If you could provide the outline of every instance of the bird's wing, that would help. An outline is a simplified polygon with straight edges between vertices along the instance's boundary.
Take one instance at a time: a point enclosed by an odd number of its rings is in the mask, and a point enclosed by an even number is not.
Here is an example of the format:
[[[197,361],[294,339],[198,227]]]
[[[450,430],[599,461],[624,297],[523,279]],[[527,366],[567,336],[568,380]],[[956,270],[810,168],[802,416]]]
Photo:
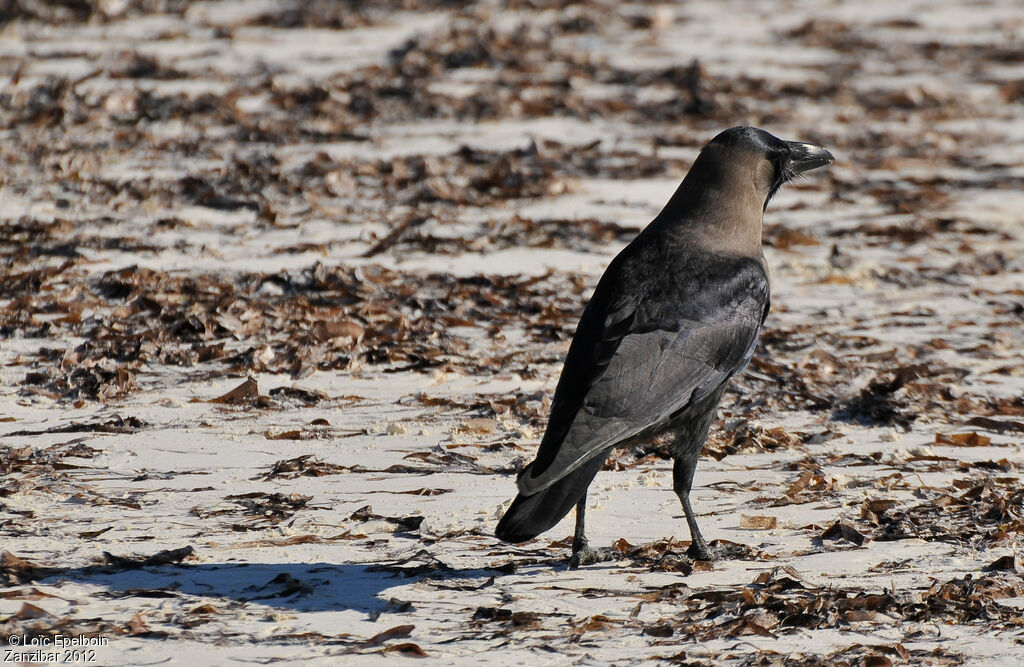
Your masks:
[[[655,276],[647,275],[634,283],[627,268],[609,267],[579,325],[557,388],[548,429],[535,460],[519,478],[520,491],[529,494],[544,489],[597,454],[670,419],[711,394],[746,365],[752,355],[768,306],[768,279],[761,264],[754,259],[716,257],[693,261]]]

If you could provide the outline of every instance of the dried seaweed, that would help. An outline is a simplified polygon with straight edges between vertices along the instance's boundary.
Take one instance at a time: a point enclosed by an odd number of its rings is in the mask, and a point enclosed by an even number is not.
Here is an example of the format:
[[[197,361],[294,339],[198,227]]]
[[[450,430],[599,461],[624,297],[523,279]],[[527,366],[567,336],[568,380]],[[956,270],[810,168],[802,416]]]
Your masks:
[[[1021,238],[1012,214],[1020,178],[1011,159],[1020,143],[1001,129],[1017,112],[1024,88],[1013,73],[1024,51],[1005,39],[1001,3],[974,7],[969,39],[951,29],[942,6],[926,21],[892,12],[811,17],[800,7],[784,7],[789,23],[733,47],[708,8],[566,0],[206,3],[179,0],[14,0],[0,9],[9,43],[0,98],[7,218],[0,221],[0,336],[10,401],[0,407],[0,534],[25,546],[25,558],[2,555],[0,571],[14,605],[0,627],[11,636],[92,635],[195,641],[211,648],[252,643],[251,622],[277,629],[258,638],[270,662],[315,645],[318,656],[435,657],[458,650],[567,661],[651,661],[706,665],[820,665],[959,664],[971,658],[944,629],[1012,651],[1020,610],[1001,601],[1020,596],[1021,472]],[[674,537],[636,546],[617,539],[618,562],[605,572],[564,572],[565,541],[498,546],[489,535],[498,506],[545,427],[557,371],[600,268],[658,212],[655,193],[683,175],[703,141],[737,120],[836,149],[836,168],[793,186],[766,211],[764,237],[773,274],[773,307],[754,358],[726,395],[700,471],[701,512],[724,513],[751,546],[715,543],[724,560],[796,565],[834,550],[894,554],[843,576],[770,568],[745,585],[732,565],[692,562]],[[225,475],[199,463],[149,470],[150,441],[195,436],[270,453],[240,472],[247,486],[225,497]],[[161,539],[159,527],[199,526],[206,561],[260,556],[232,575],[189,584],[205,567],[165,556],[112,556],[72,569],[75,554],[126,553],[119,543]],[[593,497],[612,504],[670,469],[664,441],[610,455]],[[382,627],[359,633],[302,628],[311,610],[362,612]],[[350,380],[408,385],[405,395],[334,396]],[[128,614],[90,618],[93,599],[133,601]],[[329,561],[296,565],[305,544],[329,547]],[[387,589],[405,585],[435,593],[404,603]],[[123,590],[110,583],[118,573],[160,582]],[[336,57],[371,41],[374,58]],[[180,475],[205,475],[202,488],[180,484]],[[599,609],[582,609],[579,598],[609,600]],[[188,498],[179,517],[171,516],[172,498]],[[805,526],[786,517],[821,512]]]

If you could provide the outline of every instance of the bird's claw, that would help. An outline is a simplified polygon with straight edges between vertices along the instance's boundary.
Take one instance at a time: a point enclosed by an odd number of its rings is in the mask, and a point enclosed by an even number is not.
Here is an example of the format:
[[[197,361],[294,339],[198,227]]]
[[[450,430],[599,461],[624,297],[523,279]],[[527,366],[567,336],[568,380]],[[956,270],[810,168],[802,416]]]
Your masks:
[[[697,539],[691,541],[690,545],[685,554],[694,561],[709,561],[714,559],[712,553],[707,544],[704,540],[695,540]]]
[[[583,565],[612,561],[618,558],[621,554],[610,547],[608,548],[593,549],[585,545],[583,548],[573,551],[568,563],[568,568],[573,571]]]
[[[719,561],[754,558],[754,551],[747,546],[723,540],[714,540],[710,545],[702,540],[698,541],[694,540],[685,554],[694,561]]]

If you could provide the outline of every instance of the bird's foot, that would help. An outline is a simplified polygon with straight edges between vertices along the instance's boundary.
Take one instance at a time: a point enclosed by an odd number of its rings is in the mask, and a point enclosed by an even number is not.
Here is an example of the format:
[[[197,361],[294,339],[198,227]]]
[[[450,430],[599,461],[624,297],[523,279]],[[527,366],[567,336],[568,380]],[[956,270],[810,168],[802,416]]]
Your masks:
[[[753,557],[754,551],[748,546],[724,540],[715,540],[709,545],[702,540],[693,540],[685,555],[694,560],[707,561],[744,559]]]
[[[707,561],[714,560],[713,553],[703,538],[698,537],[692,540],[690,545],[685,554],[694,561]]]
[[[583,565],[587,565],[615,560],[622,556],[619,552],[609,547],[607,548],[594,549],[590,548],[586,541],[580,542],[574,542],[572,554],[568,562],[568,568],[573,571]]]

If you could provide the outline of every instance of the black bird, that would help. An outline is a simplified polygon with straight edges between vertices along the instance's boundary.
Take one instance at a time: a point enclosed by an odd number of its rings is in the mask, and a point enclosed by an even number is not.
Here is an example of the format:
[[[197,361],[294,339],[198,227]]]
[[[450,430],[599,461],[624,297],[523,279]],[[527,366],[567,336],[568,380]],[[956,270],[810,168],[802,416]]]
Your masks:
[[[721,132],[703,148],[683,181],[659,215],[609,264],[578,324],[554,396],[549,423],[535,458],[518,477],[518,495],[496,528],[497,537],[510,543],[524,542],[553,527],[575,506],[576,520],[570,567],[599,560],[598,554],[588,548],[584,527],[587,489],[613,448],[638,444],[664,433],[672,434],[673,481],[691,533],[690,557],[710,559],[708,547],[700,532],[689,499],[696,464],[722,396],[731,378],[749,363],[769,307],[769,274],[761,246],[763,211],[780,186],[801,173],[833,162],[830,152],[812,144],[782,140],[758,128],[736,127]]]

